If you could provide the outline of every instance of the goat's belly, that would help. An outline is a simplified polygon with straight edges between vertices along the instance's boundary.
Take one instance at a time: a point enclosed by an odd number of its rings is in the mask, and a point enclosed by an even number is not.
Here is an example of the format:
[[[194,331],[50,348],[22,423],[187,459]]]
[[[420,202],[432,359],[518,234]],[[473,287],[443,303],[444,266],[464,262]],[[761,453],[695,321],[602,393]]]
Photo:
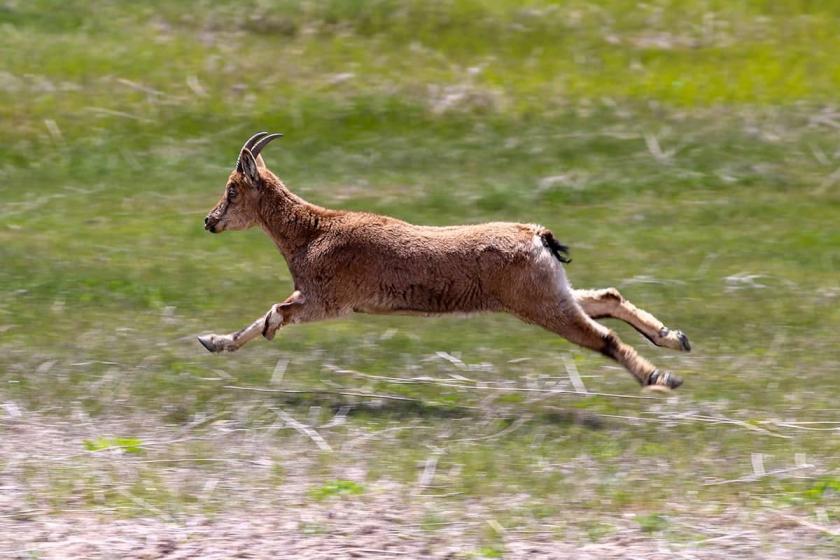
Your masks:
[[[451,315],[460,315],[467,316],[484,310],[479,309],[473,310],[428,310],[404,308],[392,307],[364,306],[354,307],[353,311],[357,313],[373,314],[378,315],[393,315],[416,316],[426,317],[437,316],[446,314]]]
[[[431,286],[420,284],[412,284],[403,286],[387,286],[368,301],[360,303],[354,307],[354,311],[377,314],[433,315],[455,313],[466,314],[492,310],[491,302],[482,296],[477,288],[465,287],[458,289],[445,285],[437,285]]]

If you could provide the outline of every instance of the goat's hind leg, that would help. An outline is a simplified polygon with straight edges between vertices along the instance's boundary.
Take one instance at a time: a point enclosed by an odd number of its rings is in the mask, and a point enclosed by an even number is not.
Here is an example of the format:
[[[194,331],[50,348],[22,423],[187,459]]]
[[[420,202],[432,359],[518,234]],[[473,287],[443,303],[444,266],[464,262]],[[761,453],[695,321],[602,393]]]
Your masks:
[[[290,319],[295,308],[303,304],[304,299],[300,292],[296,291],[282,303],[274,305],[269,311],[244,328],[236,332],[224,335],[211,334],[198,337],[198,341],[210,352],[236,351],[247,343],[261,335],[271,339],[285,317]],[[279,322],[275,325],[274,323],[279,317]]]
[[[576,301],[588,315],[594,319],[610,317],[625,321],[654,344],[663,347],[686,352],[691,351],[691,346],[687,336],[681,330],[672,330],[668,328],[658,319],[647,311],[638,308],[622,296],[620,292],[614,288],[592,290],[578,289],[573,291]]]
[[[597,351],[618,362],[643,386],[655,386],[672,389],[682,385],[681,378],[667,371],[659,370],[647,360],[638,354],[635,349],[622,341],[617,334],[595,321],[585,313],[571,296],[557,298],[555,294],[549,294],[541,301],[550,300],[550,304],[541,304],[539,299],[531,301],[527,304],[513,309],[514,313],[525,321],[535,323],[557,334],[578,345]]]
[[[633,375],[642,386],[654,386],[671,389],[679,387],[683,382],[680,377],[668,371],[658,369],[641,355],[631,346],[623,342],[616,333],[591,319],[579,308],[567,308],[564,312],[563,320],[553,324],[550,329],[572,342],[597,351],[618,362]]]

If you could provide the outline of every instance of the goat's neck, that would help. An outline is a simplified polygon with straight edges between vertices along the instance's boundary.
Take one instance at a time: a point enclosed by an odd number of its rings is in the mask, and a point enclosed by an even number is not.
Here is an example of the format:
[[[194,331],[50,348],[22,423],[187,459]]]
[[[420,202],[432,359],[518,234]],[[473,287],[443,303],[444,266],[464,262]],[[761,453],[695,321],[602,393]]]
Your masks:
[[[269,186],[261,198],[259,209],[259,223],[262,228],[272,239],[278,248],[287,260],[318,236],[322,228],[323,209],[308,203],[291,192],[281,184]]]

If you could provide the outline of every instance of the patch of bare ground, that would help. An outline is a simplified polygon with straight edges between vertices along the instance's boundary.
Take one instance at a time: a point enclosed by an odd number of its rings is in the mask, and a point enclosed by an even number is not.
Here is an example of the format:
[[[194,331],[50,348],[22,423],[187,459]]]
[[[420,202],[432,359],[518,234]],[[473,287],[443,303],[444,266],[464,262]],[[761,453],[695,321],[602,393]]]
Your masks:
[[[156,559],[295,558],[463,558],[480,556],[483,548],[476,538],[464,532],[477,515],[431,529],[421,523],[423,504],[406,502],[403,487],[392,485],[378,488],[375,495],[360,499],[344,499],[327,504],[293,503],[228,512],[217,516],[193,515],[171,521],[150,517],[120,519],[105,515],[71,512],[33,515],[27,518],[4,518],[0,523],[3,544],[2,554],[16,558]],[[772,559],[813,558],[814,534],[795,522],[786,523],[769,513],[734,526],[722,518],[685,520],[688,525],[701,525],[710,536],[683,543],[646,535],[626,519],[602,518],[601,523],[614,525],[615,533],[596,542],[587,542],[582,535],[557,536],[551,527],[506,532],[498,541],[505,558],[580,559],[646,558],[652,560],[678,558],[717,559]]]
[[[147,421],[62,421],[28,414],[0,422],[0,556],[14,558],[79,559],[376,558],[469,558],[502,555],[506,558],[553,559],[671,558],[718,559],[747,558],[775,559],[810,558],[837,534],[837,528],[820,525],[781,511],[726,507],[713,516],[683,514],[668,518],[668,532],[646,532],[634,514],[587,512],[570,502],[568,510],[544,519],[533,519],[513,527],[503,527],[492,513],[526,498],[521,495],[475,498],[429,494],[425,487],[382,479],[367,482],[363,457],[331,467],[319,467],[316,446],[303,434],[292,432],[287,439],[263,430],[238,428],[235,420],[215,421],[210,427],[158,426],[153,430]],[[144,433],[142,454],[119,449],[85,450],[83,444],[95,435]],[[364,492],[319,496],[314,494],[325,477],[357,481]],[[340,453],[365,453],[347,446]],[[371,434],[353,433],[353,439]]]

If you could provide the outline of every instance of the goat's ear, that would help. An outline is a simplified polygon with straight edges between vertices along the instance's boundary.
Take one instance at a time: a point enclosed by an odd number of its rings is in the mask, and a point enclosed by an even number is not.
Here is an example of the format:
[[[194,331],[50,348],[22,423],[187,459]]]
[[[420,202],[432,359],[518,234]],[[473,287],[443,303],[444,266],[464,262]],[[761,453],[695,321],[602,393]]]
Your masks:
[[[259,177],[258,164],[250,150],[244,147],[241,151],[237,166],[237,170],[243,174],[252,186],[259,186]]]
[[[256,163],[259,168],[263,169],[267,168],[266,167],[265,163],[261,155],[257,155],[256,158]]]

